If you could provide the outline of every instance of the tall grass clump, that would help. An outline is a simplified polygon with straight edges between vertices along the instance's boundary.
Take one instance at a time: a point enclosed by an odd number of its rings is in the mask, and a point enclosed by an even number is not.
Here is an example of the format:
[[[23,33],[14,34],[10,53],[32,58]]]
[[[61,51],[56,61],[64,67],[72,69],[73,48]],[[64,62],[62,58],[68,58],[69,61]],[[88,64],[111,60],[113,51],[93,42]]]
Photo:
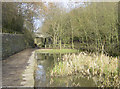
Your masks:
[[[120,82],[118,78],[119,78],[118,75],[118,58],[110,57],[106,55],[102,54],[97,55],[95,54],[89,54],[82,52],[76,55],[77,54],[70,54],[72,55],[68,54],[64,55],[62,60],[64,61],[61,61],[57,64],[56,64],[51,72],[51,76],[66,76],[75,74],[79,73],[81,75],[85,77],[93,77],[91,78],[95,77],[97,81],[97,84],[99,84],[99,86],[120,86]]]

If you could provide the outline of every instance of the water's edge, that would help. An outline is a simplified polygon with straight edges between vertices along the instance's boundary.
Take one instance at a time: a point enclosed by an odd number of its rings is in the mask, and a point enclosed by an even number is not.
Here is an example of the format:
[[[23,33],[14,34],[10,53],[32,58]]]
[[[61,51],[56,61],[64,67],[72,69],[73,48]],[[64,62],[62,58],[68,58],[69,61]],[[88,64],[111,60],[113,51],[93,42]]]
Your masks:
[[[79,73],[75,75],[71,75],[69,76],[67,75],[63,77],[64,76],[58,77],[51,77],[51,69],[52,71],[56,63],[60,62],[61,61],[58,61],[62,59],[62,55],[58,54],[53,54],[55,55],[51,54],[51,55],[47,53],[38,53],[34,56],[36,56],[37,64],[38,64],[37,69],[35,73],[36,73],[35,78],[35,87],[96,87],[96,85],[93,78],[90,78],[82,77]]]
[[[26,66],[26,68],[22,75],[23,82],[22,80],[21,84],[24,88],[25,87],[34,87],[35,83],[35,71],[37,67],[37,62],[35,58],[35,49],[32,53],[32,54],[29,59],[28,62],[28,66]]]

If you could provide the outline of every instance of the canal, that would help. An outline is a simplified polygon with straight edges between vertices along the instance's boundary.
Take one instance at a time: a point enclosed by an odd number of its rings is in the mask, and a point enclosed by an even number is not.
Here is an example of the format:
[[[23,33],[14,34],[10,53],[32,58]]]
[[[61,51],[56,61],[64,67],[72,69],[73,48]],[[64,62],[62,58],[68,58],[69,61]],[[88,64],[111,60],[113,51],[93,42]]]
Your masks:
[[[53,53],[55,54],[43,53],[36,53],[37,64],[37,68],[35,74],[35,87],[93,87],[97,86],[93,79],[94,78],[81,77],[79,73],[75,75],[70,76],[58,77],[54,77],[50,76],[50,72],[54,66],[54,65],[60,61],[61,61],[62,57],[65,54],[57,54]]]

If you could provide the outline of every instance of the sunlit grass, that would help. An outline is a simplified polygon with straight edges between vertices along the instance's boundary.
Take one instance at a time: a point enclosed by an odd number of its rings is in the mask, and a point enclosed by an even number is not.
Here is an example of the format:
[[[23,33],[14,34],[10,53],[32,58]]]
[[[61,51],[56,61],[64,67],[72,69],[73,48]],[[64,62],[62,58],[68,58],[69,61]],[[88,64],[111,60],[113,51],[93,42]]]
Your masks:
[[[63,54],[66,53],[77,53],[79,51],[75,49],[39,49],[37,50],[36,51],[36,52],[43,53],[52,53],[50,54],[59,53]]]
[[[101,83],[100,84],[100,86],[120,86],[119,84],[120,84],[118,77],[118,61],[117,57],[115,58],[104,55],[103,54],[99,55],[92,54],[90,55],[82,52],[77,55],[73,54],[72,55],[68,54],[70,55],[67,54],[63,56],[63,61],[62,61],[55,65],[55,66],[51,72],[51,76],[63,76],[70,75],[74,74],[79,73],[85,76],[92,77],[96,76],[97,78],[97,82]]]

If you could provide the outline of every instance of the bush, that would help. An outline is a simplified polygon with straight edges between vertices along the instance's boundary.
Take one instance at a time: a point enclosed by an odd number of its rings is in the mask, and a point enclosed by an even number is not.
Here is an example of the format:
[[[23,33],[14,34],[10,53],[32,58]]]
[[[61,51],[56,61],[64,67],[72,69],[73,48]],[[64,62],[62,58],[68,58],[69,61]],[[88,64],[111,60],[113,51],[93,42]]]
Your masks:
[[[30,30],[24,29],[23,33],[24,33],[25,42],[27,47],[29,46],[34,47],[35,47],[34,44],[34,37],[32,33],[33,32],[28,31]]]

